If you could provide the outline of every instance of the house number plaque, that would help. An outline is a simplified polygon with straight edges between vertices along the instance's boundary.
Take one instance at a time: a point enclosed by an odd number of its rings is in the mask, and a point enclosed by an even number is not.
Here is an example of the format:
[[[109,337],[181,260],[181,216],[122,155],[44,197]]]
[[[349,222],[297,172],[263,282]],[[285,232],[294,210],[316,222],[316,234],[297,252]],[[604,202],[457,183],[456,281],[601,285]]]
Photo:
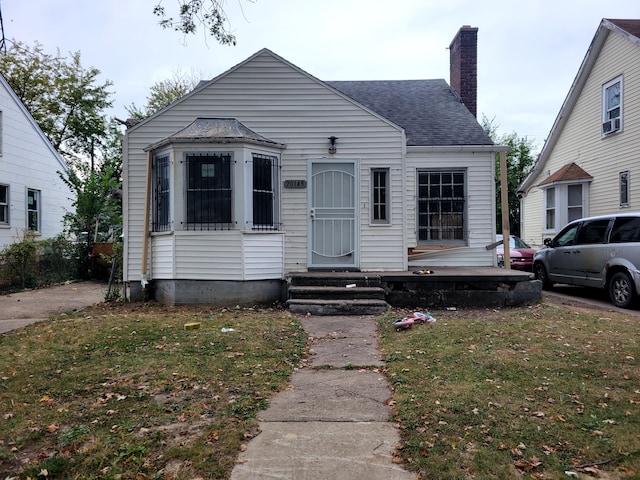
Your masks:
[[[307,181],[305,180],[284,180],[284,188],[289,189],[305,189],[307,186]]]

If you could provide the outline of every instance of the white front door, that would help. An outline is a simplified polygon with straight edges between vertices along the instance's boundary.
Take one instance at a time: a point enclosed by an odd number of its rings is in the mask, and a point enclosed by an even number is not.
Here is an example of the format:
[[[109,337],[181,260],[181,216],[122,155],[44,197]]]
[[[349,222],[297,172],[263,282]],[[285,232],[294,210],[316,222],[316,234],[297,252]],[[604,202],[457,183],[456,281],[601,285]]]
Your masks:
[[[356,161],[325,160],[310,160],[309,203],[309,268],[317,268],[354,269],[358,268],[357,231],[358,227],[357,216],[357,178]]]

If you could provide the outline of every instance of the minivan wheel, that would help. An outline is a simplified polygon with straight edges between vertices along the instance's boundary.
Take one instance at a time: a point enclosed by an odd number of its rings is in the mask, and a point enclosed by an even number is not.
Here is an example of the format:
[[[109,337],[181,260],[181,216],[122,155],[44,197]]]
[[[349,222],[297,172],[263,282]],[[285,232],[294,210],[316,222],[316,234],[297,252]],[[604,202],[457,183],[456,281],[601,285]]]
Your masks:
[[[536,263],[533,268],[535,279],[542,282],[542,287],[545,291],[551,289],[552,285],[548,277],[546,269],[542,263]]]
[[[635,288],[631,277],[627,272],[619,271],[612,276],[609,282],[609,294],[611,302],[616,306],[622,308],[628,308],[633,302],[635,298]]]

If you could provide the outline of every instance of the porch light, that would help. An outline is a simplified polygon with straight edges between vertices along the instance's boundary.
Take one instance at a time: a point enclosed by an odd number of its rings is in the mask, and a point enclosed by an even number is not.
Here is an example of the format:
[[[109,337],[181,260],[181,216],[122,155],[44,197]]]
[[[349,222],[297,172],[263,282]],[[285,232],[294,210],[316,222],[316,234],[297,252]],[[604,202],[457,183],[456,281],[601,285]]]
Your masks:
[[[335,154],[337,151],[336,142],[338,138],[339,137],[332,136],[330,137],[328,137],[329,143],[330,141],[328,151],[331,154]]]

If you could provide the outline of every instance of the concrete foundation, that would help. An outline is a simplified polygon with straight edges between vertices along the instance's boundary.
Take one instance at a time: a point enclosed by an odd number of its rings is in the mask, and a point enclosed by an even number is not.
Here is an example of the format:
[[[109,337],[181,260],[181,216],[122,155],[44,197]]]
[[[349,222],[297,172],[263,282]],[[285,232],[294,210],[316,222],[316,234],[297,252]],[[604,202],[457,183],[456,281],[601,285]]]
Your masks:
[[[269,304],[282,301],[284,296],[284,282],[280,280],[238,281],[171,280],[170,280],[153,280],[144,290],[138,282],[131,282],[130,289],[131,301],[155,300],[168,305],[207,305],[226,306],[264,304]]]

